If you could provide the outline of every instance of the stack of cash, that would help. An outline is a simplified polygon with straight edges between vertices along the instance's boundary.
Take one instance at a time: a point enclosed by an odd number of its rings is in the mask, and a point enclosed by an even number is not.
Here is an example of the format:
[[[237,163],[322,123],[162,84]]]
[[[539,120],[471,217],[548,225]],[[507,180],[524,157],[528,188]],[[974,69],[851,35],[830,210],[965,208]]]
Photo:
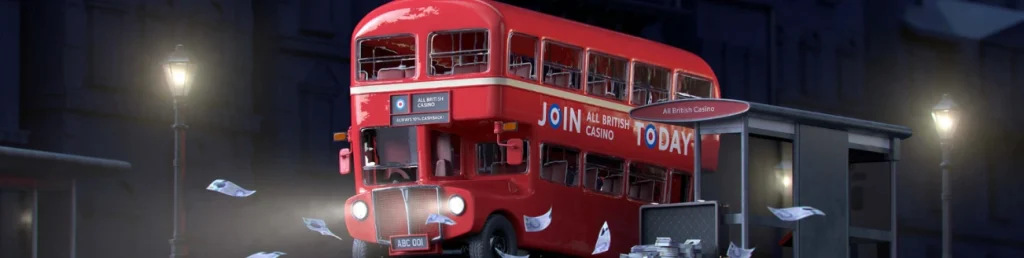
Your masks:
[[[657,237],[655,245],[639,245],[631,248],[631,253],[627,254],[620,254],[620,258],[697,258],[700,253],[700,240],[692,239],[681,244],[674,242],[671,238],[665,237]]]

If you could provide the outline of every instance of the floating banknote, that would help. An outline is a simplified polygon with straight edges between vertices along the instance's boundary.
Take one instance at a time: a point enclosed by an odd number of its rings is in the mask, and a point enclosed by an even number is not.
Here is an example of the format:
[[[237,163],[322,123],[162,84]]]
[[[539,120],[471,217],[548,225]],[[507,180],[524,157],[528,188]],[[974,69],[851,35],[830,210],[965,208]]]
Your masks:
[[[816,215],[825,215],[821,210],[807,206],[801,206],[797,207],[793,207],[780,209],[769,207],[768,208],[771,212],[780,219],[784,221],[795,221],[800,220],[809,216]]]
[[[524,220],[525,232],[537,232],[542,231],[550,225],[551,221],[551,215],[553,208],[552,206],[545,214],[535,217],[523,216]]]
[[[208,190],[219,192],[230,196],[237,197],[246,197],[251,195],[255,193],[255,190],[248,190],[241,187],[229,181],[221,179],[216,179],[207,187],[207,191]]]
[[[249,258],[276,258],[283,255],[286,255],[286,253],[280,252],[273,252],[269,253],[263,252],[259,252],[246,257]]]
[[[515,255],[507,254],[495,248],[495,250],[499,255],[502,258],[527,258],[530,256],[528,255],[519,256]]]
[[[456,223],[455,221],[445,216],[437,214],[430,214],[426,220],[426,224],[429,224],[436,223],[448,225],[455,225]]]
[[[602,226],[597,239],[594,250],[592,254],[593,255],[599,254],[608,251],[610,244],[611,237],[607,222],[604,222],[603,226]]]
[[[730,245],[727,251],[727,257],[732,258],[750,258],[755,248],[748,249],[744,249],[737,246],[730,242]]]
[[[339,240],[343,240],[328,229],[324,220],[318,219],[303,218],[303,220],[308,229],[319,233],[323,235],[331,236]]]

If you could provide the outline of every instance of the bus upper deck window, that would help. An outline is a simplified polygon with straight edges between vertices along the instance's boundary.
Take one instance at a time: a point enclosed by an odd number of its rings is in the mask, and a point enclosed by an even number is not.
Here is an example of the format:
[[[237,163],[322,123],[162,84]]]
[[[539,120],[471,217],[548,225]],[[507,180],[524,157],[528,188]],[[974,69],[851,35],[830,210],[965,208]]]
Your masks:
[[[536,79],[536,67],[535,62],[537,54],[538,42],[539,38],[519,33],[514,33],[510,36],[508,51],[509,56],[508,65],[508,75],[511,76],[532,80]]]
[[[588,59],[588,76],[587,80],[588,94],[601,97],[610,98],[622,101],[626,101],[627,95],[628,61],[626,59],[594,52],[590,52]]]
[[[711,98],[713,93],[713,86],[710,80],[703,79],[698,77],[680,73],[677,76],[675,91],[676,89],[676,99],[699,98]]]
[[[359,67],[355,76],[357,81],[392,80],[415,77],[415,71],[416,58],[415,60],[416,45],[415,38],[411,35],[393,35],[387,36],[362,39],[358,41],[359,48],[358,57],[358,63]]]
[[[633,69],[633,86],[631,103],[637,105],[643,105],[660,102],[668,101],[671,97],[670,95],[671,73],[668,69],[644,63],[636,62]]]
[[[480,29],[474,29],[472,30],[465,30],[438,32],[431,35],[430,42],[430,50],[429,54],[430,58],[429,74],[432,76],[442,76],[458,74],[467,74],[484,72],[488,71],[489,49],[488,31]]]
[[[547,85],[577,90],[581,89],[582,53],[581,48],[562,43],[550,41],[544,41],[543,68],[543,83]]]

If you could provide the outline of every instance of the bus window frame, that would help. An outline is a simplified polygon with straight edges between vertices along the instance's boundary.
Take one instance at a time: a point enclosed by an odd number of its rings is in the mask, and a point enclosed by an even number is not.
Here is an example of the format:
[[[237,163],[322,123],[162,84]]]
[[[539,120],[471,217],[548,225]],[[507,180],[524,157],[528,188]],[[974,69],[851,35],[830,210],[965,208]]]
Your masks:
[[[670,203],[671,199],[667,199],[668,193],[665,191],[669,191],[668,184],[669,186],[673,169],[663,166],[656,165],[646,162],[631,160],[626,165],[627,170],[625,174],[626,188],[624,191],[626,198],[631,201],[645,204],[654,203]],[[652,194],[652,200],[643,200],[631,197],[629,193],[633,185],[629,182],[629,178],[633,176],[630,167],[634,164],[641,164],[662,169],[664,173],[661,179],[662,187],[661,197],[659,198]],[[656,189],[657,187],[651,188]]]
[[[421,68],[419,64],[421,64],[419,57],[419,38],[417,34],[411,33],[399,33],[395,34],[373,36],[357,39],[355,47],[356,51],[355,61],[356,69],[352,69],[353,71],[352,77],[357,82],[366,82],[389,81],[395,81],[409,79],[408,78],[381,80],[377,79],[369,80],[369,74],[366,79],[363,79],[359,76],[362,71],[362,64],[360,60],[362,57],[362,43],[367,40],[395,37],[406,36],[412,37],[414,43],[413,50],[414,50],[413,54],[414,71],[415,75],[411,78],[414,78],[418,75]],[[375,73],[379,73],[379,71],[372,71]]]
[[[494,177],[497,176],[529,175],[531,171],[530,158],[530,152],[533,147],[530,144],[531,140],[527,138],[523,138],[524,153],[525,157],[521,165],[525,166],[526,169],[522,172],[494,174],[482,174],[480,170],[481,168],[480,150],[479,148],[481,144],[495,144],[500,148],[508,148],[505,146],[497,145],[497,143],[492,141],[477,141],[471,142],[473,151],[474,159],[472,171],[474,176]],[[503,161],[505,158],[504,151],[500,156]],[[508,140],[506,139],[503,144],[507,144]],[[463,173],[465,176],[465,171]]]
[[[584,79],[584,84],[586,87],[584,90],[584,94],[590,96],[597,97],[601,99],[628,104],[631,96],[633,70],[632,59],[593,49],[588,49],[585,55],[586,67],[586,75]],[[624,92],[624,98],[620,99],[606,96],[602,94],[599,95],[591,94],[590,89],[590,59],[591,54],[602,56],[610,59],[624,61],[625,65],[624,69],[625,74],[625,78],[623,78],[624,88],[622,89]]]
[[[533,66],[531,70],[531,78],[526,78],[510,73],[511,65],[512,60],[506,60],[505,65],[505,69],[506,77],[509,78],[529,81],[541,84],[541,76],[537,76],[543,71],[542,66],[537,64],[542,62],[541,58],[543,38],[534,35],[513,30],[510,30],[506,39],[505,56],[507,59],[512,53],[511,48],[513,36],[518,35],[534,39],[534,43]]]
[[[679,202],[686,202],[695,201],[697,200],[692,200],[694,196],[693,189],[694,191],[693,182],[693,175],[681,170],[671,169],[667,174],[668,176],[666,183],[665,197],[668,203],[672,203],[672,193],[673,181],[672,176],[676,174],[681,175],[683,179],[687,179],[685,182],[681,182],[682,184],[680,192],[684,194]]]
[[[584,191],[584,192],[591,193],[609,198],[618,199],[622,198],[625,193],[626,182],[625,177],[620,184],[622,190],[619,194],[609,193],[604,192],[599,190],[590,189],[586,184],[588,179],[586,171],[587,161],[586,157],[592,154],[609,158],[622,160],[623,169],[627,168],[629,160],[622,157],[594,152],[586,151],[582,157],[583,165],[580,169],[583,171],[581,177],[582,179],[580,183]],[[626,176],[626,171],[622,170],[620,174],[624,177]]]
[[[493,34],[488,28],[469,28],[467,29],[459,29],[451,30],[433,31],[428,35],[426,45],[426,60],[423,60],[422,65],[426,67],[426,75],[430,78],[440,78],[457,76],[461,76],[482,74],[490,72],[493,65],[493,47],[491,42]],[[466,32],[479,32],[481,31],[485,33],[486,55],[487,62],[486,60],[485,70],[479,72],[458,74],[437,74],[433,73],[433,48],[434,38],[440,34]],[[452,64],[452,69],[454,69],[455,63]]]
[[[692,77],[698,79],[703,80],[708,82],[710,88],[708,94],[710,95],[707,97],[701,97],[685,93],[681,93],[690,97],[685,99],[691,99],[714,98],[718,97],[715,95],[716,83],[708,77],[699,75],[692,73],[680,70],[675,70],[673,77],[671,91],[671,99],[674,100],[684,99],[684,98],[679,98],[678,85],[682,81],[684,77]]]
[[[628,86],[629,93],[628,100],[629,104],[639,106],[670,101],[674,99],[674,89],[676,85],[676,78],[678,73],[675,69],[669,68],[640,60],[632,59],[630,65],[630,78]],[[667,74],[667,89],[665,89],[665,94],[669,95],[668,98],[661,102],[655,101],[649,91],[657,88],[654,84],[647,87],[648,93],[647,103],[634,103],[634,98],[633,94],[635,93],[636,85],[636,70],[639,66],[650,68],[652,72],[658,69],[664,70]]]
[[[585,56],[587,48],[559,41],[555,39],[546,37],[541,39],[540,44],[540,48],[538,74],[538,79],[540,84],[547,87],[578,93],[584,90],[584,86],[585,78],[583,78],[587,69],[586,64]],[[546,65],[547,59],[546,55],[549,43],[570,49],[574,49],[578,51],[577,57],[577,61],[580,65],[579,70],[579,78],[577,82],[577,88],[566,86],[560,86],[545,82],[544,78],[546,75],[544,72],[544,65]]]
[[[584,153],[581,149],[560,144],[547,142],[541,142],[539,145],[539,158],[538,167],[540,171],[537,174],[540,180],[548,183],[562,186],[568,188],[582,188],[583,186],[582,180],[583,176],[581,172],[582,167],[579,165],[583,162]],[[559,183],[548,179],[541,178],[541,176],[543,169],[545,157],[545,151],[547,146],[552,146],[567,150],[575,151],[577,156],[577,169],[576,167],[577,177],[575,180],[575,185],[568,185],[563,182]],[[570,172],[567,168],[566,173]]]

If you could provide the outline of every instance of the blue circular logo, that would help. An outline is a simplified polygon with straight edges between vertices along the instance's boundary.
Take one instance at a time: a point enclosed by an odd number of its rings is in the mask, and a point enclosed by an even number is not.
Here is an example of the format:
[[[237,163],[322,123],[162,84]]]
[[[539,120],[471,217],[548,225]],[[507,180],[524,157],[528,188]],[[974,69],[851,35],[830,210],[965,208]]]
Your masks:
[[[645,129],[644,132],[644,139],[646,144],[648,148],[653,148],[656,146],[657,142],[658,134],[656,129],[654,125],[652,124],[648,124]]]
[[[560,124],[561,124],[562,116],[560,107],[556,104],[552,104],[549,110],[549,116],[550,126],[555,129],[559,128]]]

